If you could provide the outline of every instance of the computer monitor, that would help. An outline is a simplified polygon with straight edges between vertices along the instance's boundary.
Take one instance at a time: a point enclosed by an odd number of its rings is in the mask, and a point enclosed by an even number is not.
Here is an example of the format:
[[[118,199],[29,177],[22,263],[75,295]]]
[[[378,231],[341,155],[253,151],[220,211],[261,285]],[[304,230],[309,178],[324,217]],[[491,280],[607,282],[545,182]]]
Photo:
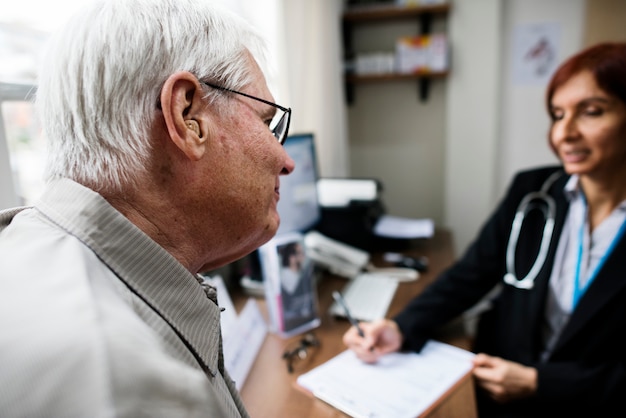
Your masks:
[[[277,208],[281,221],[277,235],[292,232],[306,232],[314,228],[319,222],[321,215],[317,194],[317,186],[318,174],[314,135],[310,133],[290,135],[284,144],[286,151],[295,162],[295,169],[290,175],[280,177],[280,198]]]

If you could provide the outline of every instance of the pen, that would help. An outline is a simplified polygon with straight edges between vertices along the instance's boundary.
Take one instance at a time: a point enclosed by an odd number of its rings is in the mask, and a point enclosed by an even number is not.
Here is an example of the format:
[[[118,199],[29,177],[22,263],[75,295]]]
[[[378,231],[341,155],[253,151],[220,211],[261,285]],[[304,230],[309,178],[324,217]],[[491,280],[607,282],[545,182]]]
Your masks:
[[[334,290],[332,294],[335,300],[343,309],[346,316],[349,321],[357,330],[358,334],[362,339],[365,335],[357,320],[352,316],[346,303],[340,292]]]

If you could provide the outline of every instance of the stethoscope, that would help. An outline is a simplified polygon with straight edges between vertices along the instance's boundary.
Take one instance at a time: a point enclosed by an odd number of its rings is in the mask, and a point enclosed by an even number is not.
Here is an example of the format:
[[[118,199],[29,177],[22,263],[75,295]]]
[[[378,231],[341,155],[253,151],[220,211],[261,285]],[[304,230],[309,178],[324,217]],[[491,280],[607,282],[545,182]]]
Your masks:
[[[506,253],[506,273],[503,279],[505,283],[520,289],[532,289],[534,282],[545,262],[552,237],[554,228],[556,207],[555,201],[547,192],[557,178],[563,174],[560,170],[551,175],[544,183],[539,191],[529,193],[523,198],[518,207],[512,224],[511,231]],[[515,254],[518,241],[524,219],[527,213],[537,209],[541,210],[545,220],[541,242],[537,256],[532,266],[525,277],[519,280],[515,274]]]

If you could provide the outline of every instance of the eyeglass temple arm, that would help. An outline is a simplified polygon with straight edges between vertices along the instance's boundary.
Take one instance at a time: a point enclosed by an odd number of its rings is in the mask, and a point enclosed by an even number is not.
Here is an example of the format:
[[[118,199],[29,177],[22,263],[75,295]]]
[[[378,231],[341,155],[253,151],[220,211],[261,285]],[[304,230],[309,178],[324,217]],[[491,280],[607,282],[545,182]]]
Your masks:
[[[291,108],[286,108],[282,106],[260,98],[241,92],[221,86],[215,85],[211,83],[205,82],[203,81],[202,83],[208,86],[219,90],[226,91],[237,94],[259,101],[268,105],[273,106],[285,112],[291,113]]]

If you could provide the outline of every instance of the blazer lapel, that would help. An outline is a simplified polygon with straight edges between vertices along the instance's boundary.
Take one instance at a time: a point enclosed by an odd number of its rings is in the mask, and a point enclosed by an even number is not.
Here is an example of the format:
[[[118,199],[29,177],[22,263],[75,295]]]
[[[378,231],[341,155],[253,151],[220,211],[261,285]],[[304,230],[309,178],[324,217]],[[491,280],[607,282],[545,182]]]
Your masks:
[[[564,329],[555,350],[565,343],[574,335],[586,326],[587,322],[626,286],[624,263],[624,258],[626,255],[626,236],[622,236],[605,263],[598,272],[596,277],[582,296],[577,307],[572,314],[568,323]]]
[[[534,284],[538,291],[530,293],[531,303],[530,313],[532,316],[532,323],[538,323],[535,321],[543,321],[543,317],[545,310],[545,306],[551,273],[553,266],[559,240],[563,227],[569,204],[563,193],[563,189],[570,176],[564,175],[556,181],[554,186],[550,189],[555,192],[550,193],[555,202],[556,210],[554,224],[554,228],[547,255],[546,260],[536,279]],[[538,243],[541,239],[541,235],[533,237]],[[541,232],[543,225],[533,229]],[[541,345],[539,338],[538,344]]]

